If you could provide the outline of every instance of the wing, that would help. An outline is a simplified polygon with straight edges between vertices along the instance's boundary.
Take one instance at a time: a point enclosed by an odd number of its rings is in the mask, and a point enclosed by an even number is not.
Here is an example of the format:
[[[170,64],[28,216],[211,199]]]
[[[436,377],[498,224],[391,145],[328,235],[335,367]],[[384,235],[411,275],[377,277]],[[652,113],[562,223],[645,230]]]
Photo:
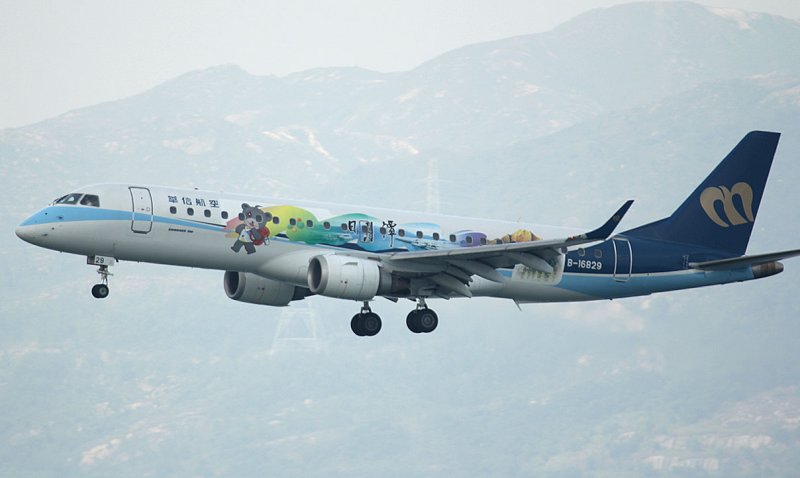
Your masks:
[[[609,237],[634,202],[630,199],[610,218],[601,227],[583,234],[559,239],[503,244],[487,245],[463,248],[423,251],[399,252],[381,255],[380,259],[387,270],[395,274],[427,279],[431,289],[443,289],[448,292],[468,297],[472,295],[467,285],[470,281],[473,274],[495,282],[502,282],[506,279],[496,269],[501,268],[512,268],[517,264],[522,264],[532,269],[547,273],[553,273],[552,260],[565,251],[568,247],[605,240]]]

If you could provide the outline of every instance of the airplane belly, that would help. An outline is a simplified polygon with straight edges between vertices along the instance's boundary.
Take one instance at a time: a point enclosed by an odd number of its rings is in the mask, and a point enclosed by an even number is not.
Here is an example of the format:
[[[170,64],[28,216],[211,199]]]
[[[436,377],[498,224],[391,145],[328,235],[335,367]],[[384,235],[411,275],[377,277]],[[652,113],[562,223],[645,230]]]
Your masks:
[[[474,296],[487,296],[511,299],[521,303],[532,302],[540,303],[596,300],[600,298],[586,294],[576,290],[565,289],[549,283],[517,280],[511,280],[501,284],[478,278],[471,284],[470,289]]]

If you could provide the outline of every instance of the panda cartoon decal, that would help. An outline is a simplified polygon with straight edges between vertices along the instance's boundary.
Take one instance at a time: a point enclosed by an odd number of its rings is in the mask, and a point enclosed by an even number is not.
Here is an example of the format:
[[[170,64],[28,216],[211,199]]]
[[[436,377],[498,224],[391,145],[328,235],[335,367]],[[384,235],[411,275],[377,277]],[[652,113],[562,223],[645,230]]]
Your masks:
[[[270,230],[265,226],[271,219],[271,214],[261,210],[260,206],[251,206],[246,203],[242,203],[242,213],[239,213],[239,219],[244,223],[238,225],[235,230],[239,235],[232,247],[231,250],[238,253],[243,246],[248,254],[252,254],[256,252],[255,246],[257,246],[269,243]]]

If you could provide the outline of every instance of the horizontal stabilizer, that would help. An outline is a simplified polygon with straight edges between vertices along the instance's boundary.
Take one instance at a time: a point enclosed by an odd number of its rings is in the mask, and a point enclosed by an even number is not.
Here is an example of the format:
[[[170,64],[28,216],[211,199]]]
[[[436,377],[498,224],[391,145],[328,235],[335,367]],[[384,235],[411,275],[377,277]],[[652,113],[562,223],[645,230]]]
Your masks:
[[[726,259],[715,260],[697,263],[690,263],[689,266],[696,269],[709,270],[727,270],[738,269],[772,262],[797,256],[800,256],[800,249],[754,255],[747,255],[739,257]]]

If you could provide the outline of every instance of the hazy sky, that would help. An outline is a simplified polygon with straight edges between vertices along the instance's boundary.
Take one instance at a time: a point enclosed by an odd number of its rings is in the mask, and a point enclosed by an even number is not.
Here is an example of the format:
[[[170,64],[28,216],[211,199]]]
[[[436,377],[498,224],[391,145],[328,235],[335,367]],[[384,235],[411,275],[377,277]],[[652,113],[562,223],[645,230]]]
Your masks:
[[[407,70],[445,51],[467,44],[548,30],[586,10],[627,2],[623,0],[503,0],[496,2],[465,0],[370,0],[290,1],[258,0],[228,1],[150,1],[87,0],[81,1],[0,0],[0,69],[0,128],[24,125],[80,107],[135,94],[188,71],[226,63],[238,64],[252,73],[280,75],[321,66],[357,66],[382,71]],[[703,4],[774,13],[792,18],[800,18],[800,0],[704,0]]]

